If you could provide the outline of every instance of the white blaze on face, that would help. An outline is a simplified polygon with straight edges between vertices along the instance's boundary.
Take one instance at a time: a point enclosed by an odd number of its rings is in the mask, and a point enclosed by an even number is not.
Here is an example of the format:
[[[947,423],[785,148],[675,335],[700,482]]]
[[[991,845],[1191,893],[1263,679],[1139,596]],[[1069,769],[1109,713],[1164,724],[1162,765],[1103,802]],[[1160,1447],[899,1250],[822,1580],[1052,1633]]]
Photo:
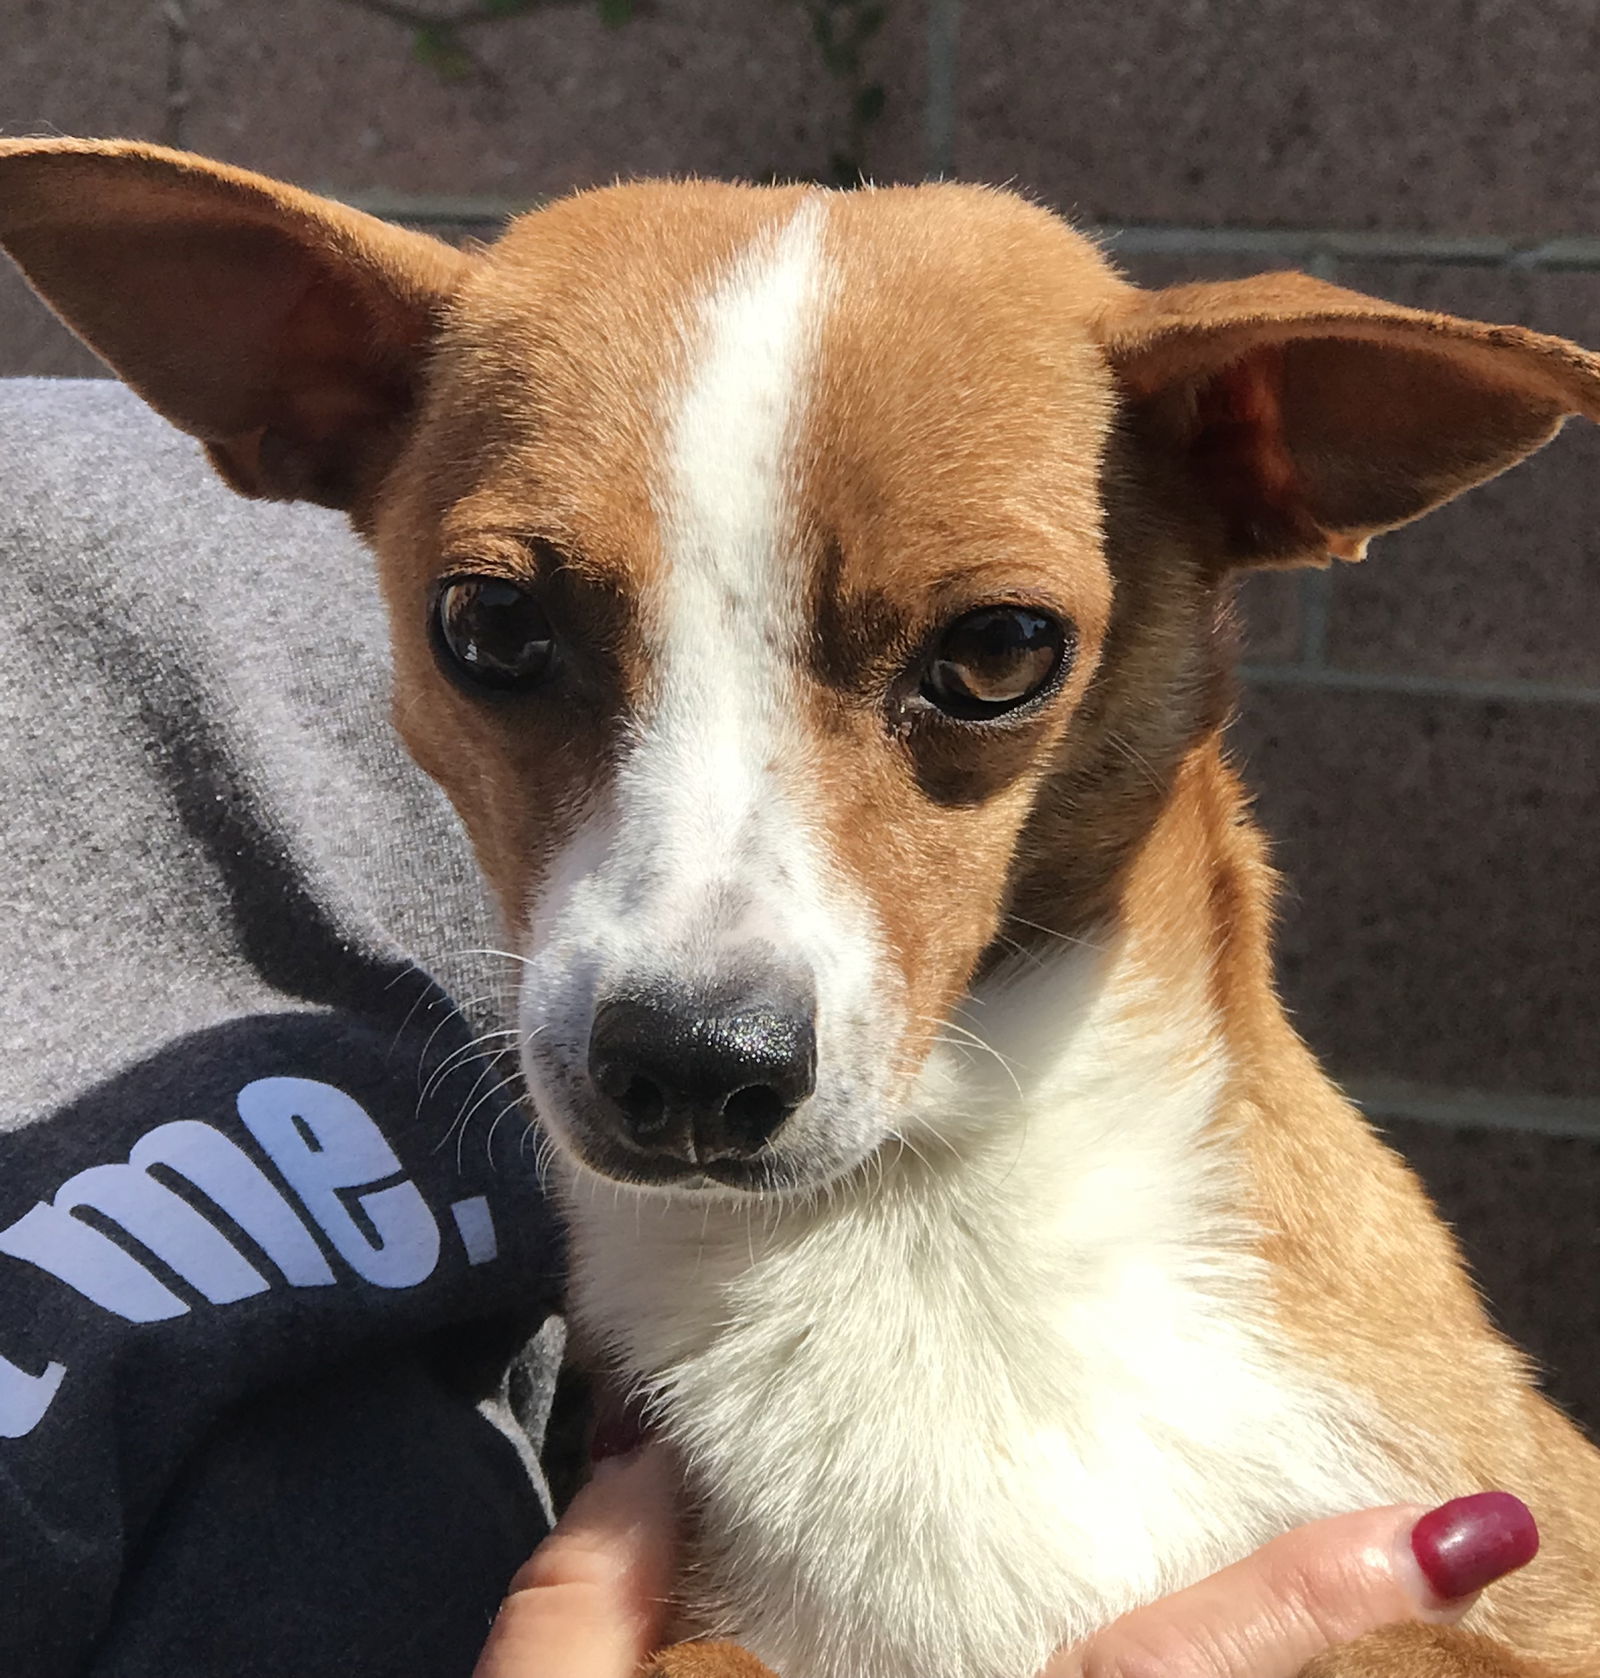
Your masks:
[[[883,1084],[884,1013],[898,981],[886,970],[873,917],[827,850],[799,685],[809,626],[798,512],[797,450],[833,283],[825,247],[826,200],[818,195],[758,239],[718,276],[685,321],[678,383],[670,389],[656,499],[663,549],[659,580],[640,602],[648,668],[646,692],[609,789],[554,868],[533,909],[523,1028],[545,1034],[529,1048],[530,1083],[549,1108],[552,1083],[573,1094],[594,1003],[606,994],[647,985],[686,990],[770,979],[816,992],[819,1083],[806,1130],[819,1131],[812,1156],[876,1144],[881,1114],[867,1111]]]
[[[726,936],[748,893],[759,899],[767,870],[809,872],[803,810],[795,807],[804,752],[793,685],[804,636],[804,581],[796,550],[794,443],[802,423],[828,290],[823,200],[814,198],[740,257],[702,304],[686,345],[687,375],[668,428],[659,506],[664,552],[660,586],[645,604],[651,629],[655,708],[618,787],[624,821],[645,822],[662,910],[711,915]],[[723,892],[736,899],[715,907],[705,899]]]

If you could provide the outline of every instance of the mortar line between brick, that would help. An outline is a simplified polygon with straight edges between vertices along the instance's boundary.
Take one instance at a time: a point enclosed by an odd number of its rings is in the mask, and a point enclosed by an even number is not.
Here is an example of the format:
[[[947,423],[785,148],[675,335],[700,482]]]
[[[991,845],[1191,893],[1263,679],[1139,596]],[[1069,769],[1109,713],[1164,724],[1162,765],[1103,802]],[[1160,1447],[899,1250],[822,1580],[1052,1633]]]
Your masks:
[[[1235,255],[1294,261],[1313,268],[1342,261],[1363,261],[1587,271],[1600,269],[1600,237],[1574,236],[1527,241],[1507,237],[1437,235],[1402,229],[1370,232],[1311,227],[1264,229],[1246,227],[1153,223],[1145,224],[1085,226],[1084,231],[1108,244],[1115,255]]]
[[[954,173],[954,139],[959,63],[958,44],[963,0],[928,0],[927,27],[927,80],[924,111],[924,165],[928,178],[943,179]]]
[[[1239,673],[1245,682],[1259,686],[1295,686],[1365,693],[1393,693],[1436,698],[1600,706],[1600,687],[1510,679],[1448,677],[1400,672],[1388,673],[1345,670],[1332,666],[1313,667],[1305,664],[1245,663]]]
[[[1600,1101],[1592,1098],[1501,1095],[1481,1091],[1431,1087],[1381,1079],[1341,1081],[1344,1092],[1379,1124],[1388,1119],[1446,1127],[1600,1140]]]
[[[1330,564],[1303,571],[1300,597],[1301,625],[1299,662],[1310,669],[1322,669],[1328,665],[1329,630],[1335,574],[1334,567]],[[1303,266],[1317,278],[1332,282],[1338,279],[1338,260],[1323,247],[1307,252]]]
[[[1353,260],[1588,272],[1600,272],[1600,237],[1576,236],[1527,241],[1491,236],[1456,237],[1405,230],[1366,232],[1312,227],[1263,229],[1230,226],[1210,227],[1174,223],[1122,224],[1082,224],[1082,232],[1110,246],[1113,255],[1234,255],[1293,261],[1306,265],[1321,261]],[[412,195],[375,187],[356,190],[321,188],[328,195],[377,215],[403,221],[456,223],[498,221],[537,207],[542,199],[473,195]]]
[[[163,32],[165,51],[164,78],[164,143],[181,150],[185,143],[190,92],[188,85],[188,54],[190,27],[186,0],[164,0],[158,15]]]
[[[1328,666],[1327,653],[1333,584],[1333,575],[1331,567],[1309,569],[1302,574],[1300,607],[1302,616],[1300,643],[1300,665],[1311,670],[1323,670]]]

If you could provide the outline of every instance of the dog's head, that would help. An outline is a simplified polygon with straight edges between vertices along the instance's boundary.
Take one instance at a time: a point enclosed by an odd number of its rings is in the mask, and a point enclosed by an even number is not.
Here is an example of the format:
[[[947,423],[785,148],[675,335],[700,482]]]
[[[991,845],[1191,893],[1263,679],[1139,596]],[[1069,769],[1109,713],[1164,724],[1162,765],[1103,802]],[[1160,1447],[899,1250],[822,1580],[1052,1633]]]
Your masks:
[[[1107,913],[1123,865],[1185,750],[1220,717],[1210,649],[1219,592],[1237,567],[1356,557],[1370,534],[1407,521],[1542,444],[1569,411],[1600,412],[1600,363],[1562,341],[1393,307],[1294,274],[1141,293],[1059,220],[1006,194],[947,185],[853,193],[649,183],[577,196],[517,221],[495,247],[468,254],[261,178],[150,147],[77,142],[0,142],[0,239],[59,313],[160,412],[201,439],[236,489],[345,507],[376,550],[393,621],[399,730],[459,807],[525,964],[521,1006],[525,1071],[544,1123],[584,1163],[613,1178],[691,1189],[814,1186],[850,1168],[882,1144],[935,1036],[979,968],[1035,918],[1062,932]]]

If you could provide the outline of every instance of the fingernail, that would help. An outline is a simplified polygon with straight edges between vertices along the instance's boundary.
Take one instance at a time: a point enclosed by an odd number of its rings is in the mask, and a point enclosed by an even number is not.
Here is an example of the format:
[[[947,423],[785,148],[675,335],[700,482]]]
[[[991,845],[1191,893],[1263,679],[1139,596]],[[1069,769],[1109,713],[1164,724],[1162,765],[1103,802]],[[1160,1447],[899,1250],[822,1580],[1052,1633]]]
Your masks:
[[[1425,1514],[1412,1529],[1411,1541],[1414,1557],[1433,1590],[1447,1600],[1468,1596],[1535,1559],[1540,1543],[1538,1528],[1530,1510],[1518,1497],[1503,1491],[1489,1491],[1454,1499]]]

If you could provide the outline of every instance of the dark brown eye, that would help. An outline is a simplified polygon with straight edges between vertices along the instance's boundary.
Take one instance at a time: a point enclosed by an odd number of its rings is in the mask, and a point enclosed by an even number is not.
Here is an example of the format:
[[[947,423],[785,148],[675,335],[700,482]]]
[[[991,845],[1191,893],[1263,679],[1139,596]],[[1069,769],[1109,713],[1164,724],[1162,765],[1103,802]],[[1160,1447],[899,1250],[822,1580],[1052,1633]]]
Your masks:
[[[546,614],[526,590],[504,579],[464,577],[447,583],[438,593],[434,623],[439,650],[457,676],[480,686],[503,690],[533,686],[546,676],[553,656],[553,634]]]
[[[921,687],[922,696],[947,715],[960,720],[979,721],[1000,716],[1039,694],[1053,680],[1068,658],[1074,639],[1071,628],[1049,615],[1023,607],[995,606],[968,612],[947,627],[936,644]]]

